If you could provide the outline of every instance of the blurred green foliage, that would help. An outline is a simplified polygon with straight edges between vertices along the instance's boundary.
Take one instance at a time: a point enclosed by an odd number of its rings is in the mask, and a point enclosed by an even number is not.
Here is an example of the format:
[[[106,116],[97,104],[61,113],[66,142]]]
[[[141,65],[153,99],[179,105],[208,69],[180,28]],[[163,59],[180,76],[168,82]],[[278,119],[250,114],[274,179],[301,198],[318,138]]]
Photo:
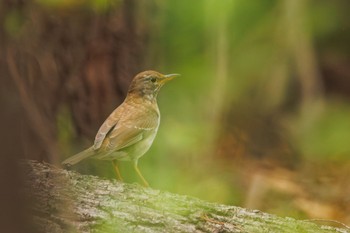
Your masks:
[[[299,124],[296,124],[298,130],[296,132],[298,140],[298,144],[306,157],[310,157],[319,160],[335,160],[348,161],[350,152],[349,137],[350,139],[350,123],[349,119],[350,113],[350,108],[349,104],[334,100],[327,103],[326,107],[309,123],[305,124],[305,122],[310,121],[308,116],[301,118]],[[311,107],[310,111],[314,111]]]
[[[13,10],[9,12],[8,12],[4,21],[4,28],[11,36],[16,37],[17,37],[20,32],[20,30],[24,21],[23,15],[17,10]]]
[[[228,137],[221,128],[226,111],[238,103],[243,103],[256,110],[255,114],[278,113],[289,133],[285,135],[305,161],[323,160],[326,165],[328,160],[339,160],[348,163],[350,152],[349,98],[337,92],[330,93],[326,85],[320,89],[321,97],[310,95],[314,102],[300,96],[300,88],[309,77],[301,77],[303,71],[298,71],[298,60],[304,58],[310,51],[318,64],[313,68],[311,64],[305,64],[320,73],[316,81],[322,83],[324,57],[335,48],[345,49],[341,56],[348,56],[349,49],[345,39],[350,37],[348,14],[344,10],[348,3],[341,1],[296,1],[295,5],[289,1],[213,1],[207,0],[189,4],[185,1],[168,1],[163,4],[158,16],[157,33],[152,35],[151,50],[156,52],[154,63],[160,71],[181,73],[183,76],[164,87],[159,97],[159,104],[163,116],[159,133],[153,147],[145,157],[141,159],[142,168],[155,187],[192,195],[213,201],[238,204],[244,202],[246,190],[242,186],[242,181],[233,160],[232,169],[227,169],[216,156],[219,145],[217,138],[221,136]],[[301,216],[300,211],[284,208],[281,203],[279,211],[271,207],[277,213],[288,211],[290,215]],[[343,40],[332,37],[340,33]],[[243,107],[234,111],[245,111]],[[300,50],[304,44],[309,47]],[[295,42],[291,33],[296,35]]]
[[[81,9],[92,10],[96,12],[105,12],[113,9],[121,3],[121,1],[119,0],[37,0],[35,1],[41,5],[55,9],[60,9],[64,10],[73,9]]]

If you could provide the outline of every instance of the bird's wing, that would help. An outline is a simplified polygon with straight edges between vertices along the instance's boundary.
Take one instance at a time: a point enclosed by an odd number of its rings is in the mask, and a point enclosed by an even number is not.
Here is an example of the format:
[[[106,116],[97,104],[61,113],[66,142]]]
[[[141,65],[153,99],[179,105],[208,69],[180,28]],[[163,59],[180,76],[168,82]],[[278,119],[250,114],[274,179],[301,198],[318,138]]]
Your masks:
[[[101,146],[103,142],[106,137],[106,135],[114,129],[120,119],[122,113],[124,109],[123,105],[120,105],[119,107],[114,110],[104,122],[99,129],[95,137],[94,145],[93,146],[94,150],[98,150]]]
[[[152,109],[140,108],[134,109],[128,107],[129,111],[124,112],[117,124],[110,132],[107,137],[108,139],[107,150],[117,151],[121,149],[132,145],[143,139],[145,135],[145,133],[157,130],[159,123],[159,113]]]

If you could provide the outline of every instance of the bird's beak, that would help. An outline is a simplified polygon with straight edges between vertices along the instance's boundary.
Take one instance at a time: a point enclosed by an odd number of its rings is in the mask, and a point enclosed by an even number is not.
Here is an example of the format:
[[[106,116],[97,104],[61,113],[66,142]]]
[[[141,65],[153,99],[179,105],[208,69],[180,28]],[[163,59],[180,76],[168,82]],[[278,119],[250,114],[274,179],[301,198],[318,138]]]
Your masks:
[[[163,84],[171,80],[176,77],[180,76],[180,74],[169,74],[162,76],[165,77],[161,80],[161,84]]]

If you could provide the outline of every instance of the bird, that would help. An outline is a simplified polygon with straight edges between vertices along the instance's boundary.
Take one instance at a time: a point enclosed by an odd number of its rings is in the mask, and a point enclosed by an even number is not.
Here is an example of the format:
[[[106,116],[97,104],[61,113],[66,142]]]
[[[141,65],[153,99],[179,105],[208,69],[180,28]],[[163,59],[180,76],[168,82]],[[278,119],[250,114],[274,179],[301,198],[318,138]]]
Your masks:
[[[94,144],[90,147],[70,157],[62,162],[64,166],[69,167],[87,158],[93,158],[103,160],[108,160],[112,161],[116,174],[119,180],[124,181],[118,168],[118,161],[132,161],[134,169],[139,177],[142,181],[144,186],[150,186],[144,177],[138,167],[138,161],[150,148],[156,136],[160,122],[160,113],[157,102],[157,96],[162,86],[169,81],[181,75],[177,74],[170,74],[164,75],[156,71],[148,70],[137,74],[131,82],[125,99],[108,117],[100,127],[95,137]]]

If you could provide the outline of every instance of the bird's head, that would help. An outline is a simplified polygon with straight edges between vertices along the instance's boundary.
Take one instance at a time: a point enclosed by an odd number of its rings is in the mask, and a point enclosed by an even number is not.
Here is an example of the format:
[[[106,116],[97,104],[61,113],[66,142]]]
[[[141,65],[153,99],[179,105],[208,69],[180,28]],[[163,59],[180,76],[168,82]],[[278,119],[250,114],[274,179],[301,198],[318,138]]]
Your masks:
[[[138,95],[139,96],[145,98],[149,100],[155,100],[160,89],[165,83],[180,75],[178,74],[172,74],[164,75],[158,72],[154,71],[145,71],[136,75],[132,81],[129,88],[128,94]]]

